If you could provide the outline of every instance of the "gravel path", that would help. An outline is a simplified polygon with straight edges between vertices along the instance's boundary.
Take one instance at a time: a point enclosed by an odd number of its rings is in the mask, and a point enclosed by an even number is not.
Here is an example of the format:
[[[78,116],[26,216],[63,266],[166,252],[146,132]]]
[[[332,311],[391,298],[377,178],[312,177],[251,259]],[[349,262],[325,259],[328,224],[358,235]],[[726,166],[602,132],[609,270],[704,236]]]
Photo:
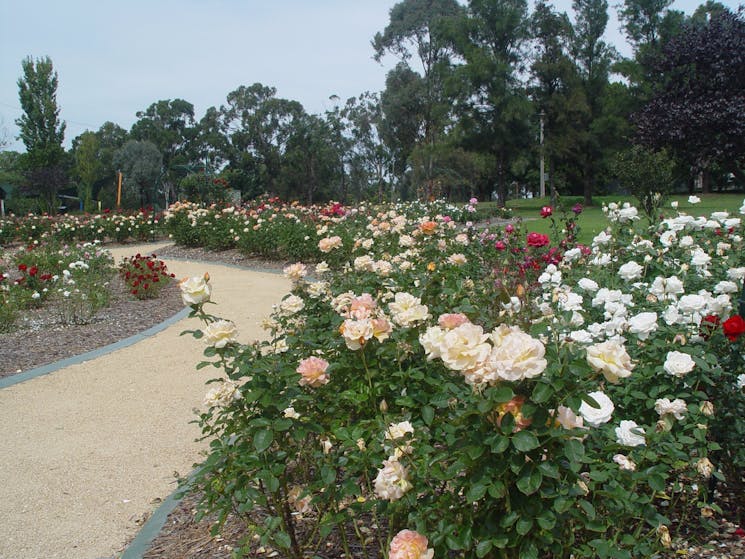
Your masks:
[[[197,372],[194,365],[200,360],[203,344],[179,332],[198,325],[187,318],[156,335],[130,347],[0,390],[0,559],[96,559],[113,556],[136,534],[142,521],[176,488],[176,475],[186,476],[199,458],[203,443],[194,442],[199,430],[192,423],[193,409],[201,406],[207,378],[215,372]],[[277,274],[249,271],[213,264],[165,260],[170,270],[180,277],[210,273],[216,307],[210,310],[237,323],[243,343],[263,336],[259,322],[290,288],[289,282]],[[157,252],[159,245],[113,249],[117,258],[137,252]]]

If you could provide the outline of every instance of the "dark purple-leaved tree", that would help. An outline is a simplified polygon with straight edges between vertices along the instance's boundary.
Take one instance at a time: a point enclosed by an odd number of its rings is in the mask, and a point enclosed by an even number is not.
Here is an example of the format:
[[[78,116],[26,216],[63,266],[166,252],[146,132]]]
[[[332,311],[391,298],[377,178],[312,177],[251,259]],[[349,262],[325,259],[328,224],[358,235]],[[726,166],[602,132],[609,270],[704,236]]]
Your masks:
[[[707,20],[690,20],[681,33],[669,41],[653,66],[660,77],[651,100],[634,116],[639,142],[653,148],[668,148],[691,167],[695,173],[704,172],[704,190],[708,190],[707,172],[714,163],[734,172],[745,163],[745,15],[742,8],[736,13],[726,10],[712,13]]]

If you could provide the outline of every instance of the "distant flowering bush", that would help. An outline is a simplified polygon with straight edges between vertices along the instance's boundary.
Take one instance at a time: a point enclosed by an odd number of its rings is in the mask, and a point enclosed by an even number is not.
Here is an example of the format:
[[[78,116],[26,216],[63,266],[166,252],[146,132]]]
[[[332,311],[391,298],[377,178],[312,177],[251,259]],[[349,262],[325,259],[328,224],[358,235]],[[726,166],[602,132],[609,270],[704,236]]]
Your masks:
[[[166,264],[157,258],[157,254],[143,255],[138,253],[126,259],[119,265],[119,274],[134,297],[141,300],[157,298],[165,287],[170,284],[174,274],[168,272]]]
[[[721,479],[737,487],[745,461],[744,324],[736,306],[745,276],[745,244],[740,217],[678,215],[645,228],[633,206],[608,205],[608,227],[586,247],[575,244],[575,228],[566,226],[563,239],[523,232],[518,224],[478,231],[426,206],[322,213],[307,241],[308,253],[322,260],[315,268],[294,263],[284,270],[294,285],[265,324],[269,339],[251,344],[209,345],[202,366],[215,366],[224,373],[219,382],[233,382],[240,397],[210,397],[216,403],[199,416],[204,435],[212,440],[211,451],[196,477],[204,511],[241,511],[259,543],[295,559],[311,556],[334,532],[349,558],[353,544],[369,555],[393,558],[472,557],[518,559],[655,557],[687,530],[692,519],[705,524],[719,511],[708,493],[708,480]],[[205,311],[211,292],[206,279],[193,278],[181,284],[185,301],[207,325],[193,335],[204,338],[219,320]],[[336,248],[323,252],[319,240],[341,238]],[[360,530],[365,521],[376,526],[372,533]]]

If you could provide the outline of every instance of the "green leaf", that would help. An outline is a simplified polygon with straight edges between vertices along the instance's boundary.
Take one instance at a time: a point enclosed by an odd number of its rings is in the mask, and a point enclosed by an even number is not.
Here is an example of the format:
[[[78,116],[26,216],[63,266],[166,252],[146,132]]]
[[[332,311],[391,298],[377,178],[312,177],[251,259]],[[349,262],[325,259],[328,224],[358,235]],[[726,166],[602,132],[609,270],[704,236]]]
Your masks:
[[[565,456],[572,462],[580,462],[583,460],[585,452],[584,451],[584,447],[580,441],[572,439],[566,442],[564,449]]]
[[[549,400],[553,393],[552,387],[546,383],[540,382],[536,384],[536,385],[531,396],[532,401],[538,403],[543,403]]]
[[[516,524],[516,529],[517,533],[521,535],[525,535],[530,532],[533,526],[533,520],[530,518],[520,518]]]
[[[530,495],[534,493],[539,489],[543,479],[541,472],[537,469],[533,469],[531,471],[517,480],[516,484],[518,488],[523,494]]]
[[[482,558],[488,554],[491,550],[493,546],[491,540],[480,541],[476,548],[476,554],[478,558]]]
[[[538,438],[531,432],[523,430],[516,433],[512,438],[512,444],[519,452],[527,452],[536,448],[540,445]]]
[[[321,469],[321,478],[324,483],[329,486],[334,484],[336,480],[336,471],[332,468],[328,466],[323,466]]]
[[[254,448],[259,452],[265,451],[272,443],[274,438],[272,431],[268,429],[264,429],[256,432],[253,439]]]
[[[665,480],[663,476],[659,474],[650,474],[647,479],[649,487],[655,491],[663,492],[665,489]]]
[[[427,425],[431,425],[434,418],[434,409],[430,406],[424,406],[421,411],[423,421]]]
[[[474,502],[479,500],[485,495],[487,490],[487,486],[482,482],[478,482],[470,486],[466,494],[466,498],[468,502]]]
[[[291,545],[291,538],[287,533],[282,531],[278,531],[273,534],[274,539],[279,547],[286,549],[290,549]]]

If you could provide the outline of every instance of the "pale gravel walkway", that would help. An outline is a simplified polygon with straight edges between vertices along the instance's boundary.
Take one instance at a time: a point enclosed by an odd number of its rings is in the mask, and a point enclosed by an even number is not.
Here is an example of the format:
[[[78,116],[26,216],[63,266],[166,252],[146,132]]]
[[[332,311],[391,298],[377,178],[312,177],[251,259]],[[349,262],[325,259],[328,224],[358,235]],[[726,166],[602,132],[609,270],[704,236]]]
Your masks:
[[[199,326],[195,320],[186,319],[139,343],[98,358],[0,390],[0,559],[92,559],[115,557],[140,528],[135,521],[150,513],[176,488],[174,472],[186,477],[206,444],[194,442],[198,433],[193,409],[201,407],[206,388],[204,382],[218,373],[214,368],[195,370],[205,344],[179,332]],[[263,337],[259,324],[291,286],[281,275],[243,270],[214,264],[167,261],[168,267],[180,278],[209,272],[217,306],[209,306],[210,312],[237,322],[242,343]],[[141,245],[112,250],[117,258],[156,251],[159,245]]]

